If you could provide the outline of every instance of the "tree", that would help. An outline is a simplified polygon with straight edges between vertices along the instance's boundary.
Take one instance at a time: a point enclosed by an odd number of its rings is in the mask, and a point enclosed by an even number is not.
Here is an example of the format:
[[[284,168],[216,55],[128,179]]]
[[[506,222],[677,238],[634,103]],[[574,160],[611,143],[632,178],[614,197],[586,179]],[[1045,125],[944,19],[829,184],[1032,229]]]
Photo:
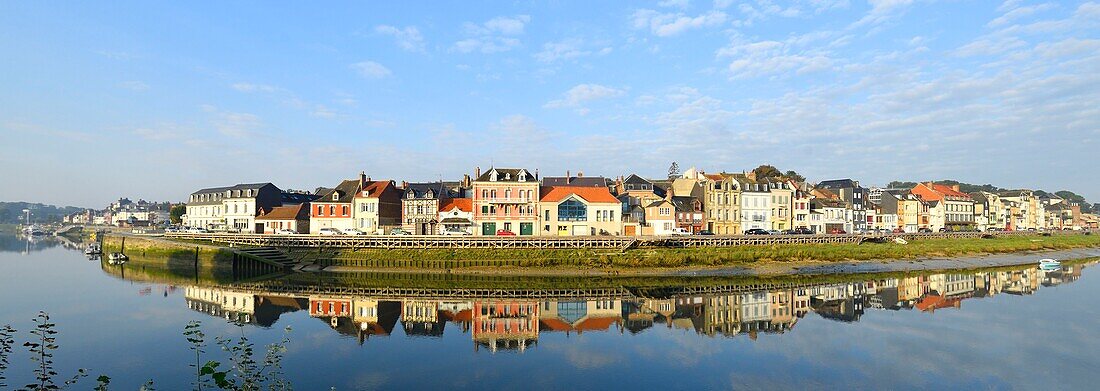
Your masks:
[[[770,165],[762,165],[753,170],[753,172],[757,179],[773,178],[783,176],[782,172],[775,167]]]
[[[668,177],[669,179],[673,179],[678,176],[679,176],[680,172],[677,162],[672,162],[668,170]]]
[[[182,221],[182,215],[186,213],[186,206],[183,204],[173,205],[170,209],[170,219],[171,223],[176,224],[180,224]]]
[[[805,177],[792,170],[787,170],[782,176],[786,178],[797,182],[805,182]]]

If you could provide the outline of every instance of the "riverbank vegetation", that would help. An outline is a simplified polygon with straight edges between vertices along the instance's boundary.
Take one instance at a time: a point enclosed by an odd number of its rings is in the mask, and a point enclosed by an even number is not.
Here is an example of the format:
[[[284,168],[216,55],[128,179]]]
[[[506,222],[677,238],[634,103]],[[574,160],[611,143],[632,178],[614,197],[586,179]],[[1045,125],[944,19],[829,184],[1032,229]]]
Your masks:
[[[411,268],[452,269],[468,267],[530,267],[537,268],[560,267],[595,268],[667,268],[733,266],[748,266],[771,262],[833,262],[944,257],[1044,250],[1057,250],[1100,246],[1100,235],[1065,235],[1041,236],[1035,235],[964,239],[928,239],[914,240],[904,245],[893,243],[835,244],[816,244],[652,249],[634,249],[623,251],[600,249],[325,249],[306,249],[291,251],[294,258],[327,266],[343,266],[373,268]]]

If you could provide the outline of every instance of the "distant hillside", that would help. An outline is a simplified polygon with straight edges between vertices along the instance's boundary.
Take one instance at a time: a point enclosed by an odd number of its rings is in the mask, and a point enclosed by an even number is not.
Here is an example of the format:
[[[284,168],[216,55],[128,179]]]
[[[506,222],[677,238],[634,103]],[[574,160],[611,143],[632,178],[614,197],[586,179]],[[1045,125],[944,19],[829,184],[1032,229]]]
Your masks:
[[[31,217],[33,222],[38,223],[51,223],[61,221],[64,216],[84,210],[83,208],[69,206],[61,207],[37,203],[21,202],[0,202],[0,224],[12,224],[21,222],[24,215],[23,210],[27,209],[31,210]]]
[[[1051,193],[1043,190],[1034,190],[1035,196],[1055,195],[1071,202],[1078,202],[1081,206],[1082,212],[1087,213],[1093,213],[1100,212],[1100,203],[1095,204],[1091,203],[1082,196],[1067,190],[1063,190]],[[946,179],[934,181],[937,183],[948,185],[959,185],[961,192],[970,193],[982,191],[995,193],[1012,190],[998,187],[990,184],[979,185],[966,183],[953,180]],[[916,186],[917,182],[893,181],[888,184],[886,188],[911,188]]]

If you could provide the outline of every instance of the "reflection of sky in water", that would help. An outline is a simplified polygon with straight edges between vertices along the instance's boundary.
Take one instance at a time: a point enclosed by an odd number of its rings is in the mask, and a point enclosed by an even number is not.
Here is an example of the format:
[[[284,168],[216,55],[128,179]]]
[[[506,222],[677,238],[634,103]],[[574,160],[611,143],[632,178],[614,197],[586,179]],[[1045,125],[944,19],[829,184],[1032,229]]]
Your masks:
[[[959,308],[941,308],[932,313],[915,309],[887,310],[867,308],[857,322],[831,321],[811,312],[783,334],[712,336],[658,322],[636,334],[612,324],[606,331],[550,332],[544,327],[536,344],[522,352],[475,350],[470,332],[454,323],[446,324],[441,338],[409,337],[399,322],[388,336],[370,336],[361,346],[355,336],[334,332],[326,319],[310,318],[306,310],[283,313],[271,328],[247,326],[243,329],[259,346],[279,339],[285,326],[294,328],[286,366],[299,389],[336,388],[345,389],[453,387],[458,388],[660,388],[665,389],[770,388],[1087,388],[1100,377],[1100,341],[1094,335],[1100,316],[1100,283],[1087,269],[1082,280],[1053,287],[1040,287],[1036,294],[1023,296],[1006,294],[962,300]],[[203,320],[207,334],[228,336],[239,331],[219,319],[188,309],[181,289],[166,292],[165,285],[127,281],[103,273],[98,263],[85,260],[78,252],[53,247],[23,255],[17,252],[0,252],[0,294],[7,300],[0,308],[0,323],[14,323],[23,338],[37,309],[49,310],[61,331],[56,361],[66,374],[81,366],[112,377],[118,389],[132,389],[151,377],[161,389],[188,389],[191,355],[180,332],[188,320]],[[21,385],[29,371],[25,354],[16,356],[9,383]],[[561,319],[583,317],[586,312],[574,304],[555,305]]]

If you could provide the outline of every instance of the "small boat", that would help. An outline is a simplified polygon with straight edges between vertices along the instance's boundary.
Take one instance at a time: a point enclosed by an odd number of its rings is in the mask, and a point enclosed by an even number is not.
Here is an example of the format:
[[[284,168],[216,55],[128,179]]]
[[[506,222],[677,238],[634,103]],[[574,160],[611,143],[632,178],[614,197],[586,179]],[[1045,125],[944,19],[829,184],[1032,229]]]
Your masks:
[[[84,250],[84,254],[87,255],[94,255],[101,254],[102,250],[101,246],[97,243],[93,243],[88,245],[87,245],[85,249]]]
[[[1047,271],[1055,271],[1061,269],[1061,264],[1059,261],[1052,259],[1043,259],[1039,261],[1039,266],[1040,270]]]
[[[109,254],[108,259],[109,263],[116,265],[125,263],[129,257],[122,253],[118,252],[113,253]]]

